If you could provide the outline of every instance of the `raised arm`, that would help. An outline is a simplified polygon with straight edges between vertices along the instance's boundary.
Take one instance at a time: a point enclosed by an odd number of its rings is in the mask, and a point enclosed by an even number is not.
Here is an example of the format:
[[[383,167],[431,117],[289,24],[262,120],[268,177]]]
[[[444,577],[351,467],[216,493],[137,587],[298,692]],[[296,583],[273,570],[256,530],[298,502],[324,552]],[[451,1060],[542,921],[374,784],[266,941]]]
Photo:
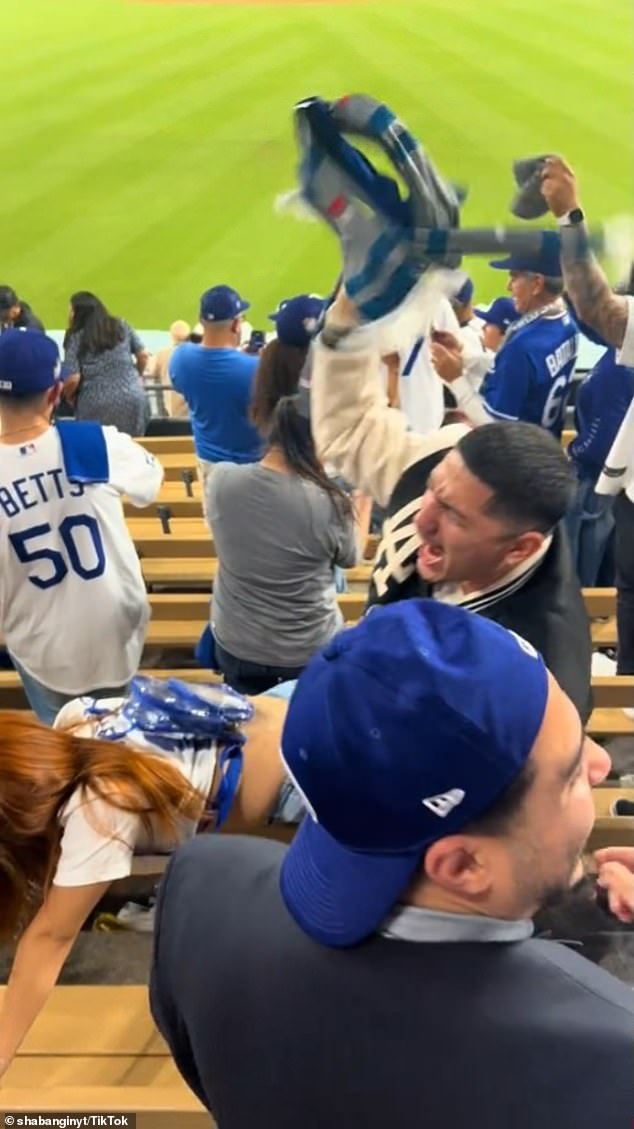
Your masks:
[[[552,213],[560,223],[562,269],[566,290],[580,319],[601,335],[608,344],[620,349],[627,343],[634,354],[634,309],[631,299],[615,294],[589,246],[587,227],[583,221],[576,178],[572,169],[560,158],[551,157],[546,160],[542,180],[542,192]],[[633,363],[624,357],[622,363]]]
[[[383,505],[387,504],[396,484],[407,468],[427,455],[452,446],[467,428],[457,425],[423,436],[409,430],[406,417],[400,410],[389,407],[380,379],[380,352],[371,326],[360,327],[355,306],[341,290],[327,315],[325,327],[314,348],[311,388],[311,421],[316,447],[323,462],[331,464],[351,483]]]

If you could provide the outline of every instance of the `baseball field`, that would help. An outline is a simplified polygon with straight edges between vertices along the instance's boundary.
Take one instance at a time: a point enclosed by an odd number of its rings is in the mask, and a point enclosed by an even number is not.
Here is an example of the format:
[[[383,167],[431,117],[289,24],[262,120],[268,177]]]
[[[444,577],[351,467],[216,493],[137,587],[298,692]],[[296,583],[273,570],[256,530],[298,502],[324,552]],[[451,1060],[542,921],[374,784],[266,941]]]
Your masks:
[[[325,292],[336,273],[337,249],[328,229],[275,214],[274,198],[295,184],[295,148],[290,119],[293,102],[312,93],[332,98],[358,90],[386,101],[408,123],[446,175],[470,187],[464,223],[497,223],[508,219],[512,158],[550,151],[564,152],[579,172],[586,210],[596,221],[633,209],[633,8],[631,0],[343,0],[257,2],[191,0],[20,0],[2,7],[3,112],[0,139],[2,194],[0,281],[16,288],[51,327],[64,325],[69,294],[76,289],[93,289],[112,309],[141,327],[162,328],[177,316],[194,317],[197,297],[207,286],[223,281],[239,287],[254,305],[252,321],[259,325],[279,298],[304,289]],[[481,298],[491,298],[499,282],[481,261],[471,264]]]

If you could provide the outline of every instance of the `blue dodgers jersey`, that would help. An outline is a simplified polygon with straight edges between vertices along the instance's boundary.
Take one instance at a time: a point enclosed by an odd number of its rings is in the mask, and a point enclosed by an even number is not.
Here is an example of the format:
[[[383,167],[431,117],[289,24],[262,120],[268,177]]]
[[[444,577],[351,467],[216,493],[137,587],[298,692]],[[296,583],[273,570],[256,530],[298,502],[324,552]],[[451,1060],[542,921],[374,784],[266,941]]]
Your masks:
[[[565,405],[578,351],[578,326],[567,310],[552,316],[539,317],[516,331],[496,354],[494,366],[486,378],[481,392],[486,410],[494,419],[519,420],[541,425],[559,439],[563,426]]]
[[[199,458],[212,462],[226,461],[240,463],[256,462],[262,455],[263,443],[256,429],[248,420],[253,381],[259,358],[228,348],[212,348],[186,343],[177,348],[172,355],[169,369],[172,386],[183,395],[189,407],[196,452]]]

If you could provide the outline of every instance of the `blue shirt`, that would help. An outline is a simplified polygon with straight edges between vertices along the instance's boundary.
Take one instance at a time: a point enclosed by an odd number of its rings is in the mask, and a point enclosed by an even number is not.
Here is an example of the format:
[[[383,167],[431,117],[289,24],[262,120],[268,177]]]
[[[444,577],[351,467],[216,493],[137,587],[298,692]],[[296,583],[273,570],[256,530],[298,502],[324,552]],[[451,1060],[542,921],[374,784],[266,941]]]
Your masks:
[[[616,363],[615,350],[611,347],[604,354],[578,389],[575,410],[576,437],[568,448],[568,452],[575,465],[580,478],[597,480],[634,395],[634,369]]]
[[[565,404],[578,352],[578,332],[576,323],[567,310],[553,317],[539,317],[514,332],[498,351],[493,367],[485,379],[481,394],[487,411],[494,419],[530,421],[547,429],[556,437],[560,437],[563,424]]]
[[[190,411],[195,448],[199,458],[212,462],[250,463],[259,460],[263,449],[262,440],[248,418],[252,385],[259,358],[228,348],[210,348],[185,342],[172,353],[169,370],[172,385],[186,400]]]

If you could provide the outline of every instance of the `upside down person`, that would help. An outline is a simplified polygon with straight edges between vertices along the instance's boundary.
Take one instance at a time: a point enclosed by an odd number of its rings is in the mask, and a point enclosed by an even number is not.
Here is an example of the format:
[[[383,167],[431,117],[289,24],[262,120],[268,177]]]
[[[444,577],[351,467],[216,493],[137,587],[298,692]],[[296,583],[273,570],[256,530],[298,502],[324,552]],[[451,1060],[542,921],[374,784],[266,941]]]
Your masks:
[[[228,831],[240,831],[274,822],[294,822],[302,807],[285,777],[278,750],[286,703],[273,695],[250,701],[224,688],[185,688],[172,694],[179,711],[174,723],[151,730],[143,724],[143,694],[163,698],[162,684],[140,679],[141,686],[135,700],[135,683],[130,698],[97,703],[85,698],[68,704],[57,722],[66,728],[47,729],[16,712],[5,713],[0,740],[0,936],[9,940],[20,934],[0,1017],[0,1078],[4,1073],[52,990],[80,930],[113,881],[131,875],[134,851],[168,851],[197,833],[221,826]],[[199,725],[192,711],[200,711],[204,719]]]

